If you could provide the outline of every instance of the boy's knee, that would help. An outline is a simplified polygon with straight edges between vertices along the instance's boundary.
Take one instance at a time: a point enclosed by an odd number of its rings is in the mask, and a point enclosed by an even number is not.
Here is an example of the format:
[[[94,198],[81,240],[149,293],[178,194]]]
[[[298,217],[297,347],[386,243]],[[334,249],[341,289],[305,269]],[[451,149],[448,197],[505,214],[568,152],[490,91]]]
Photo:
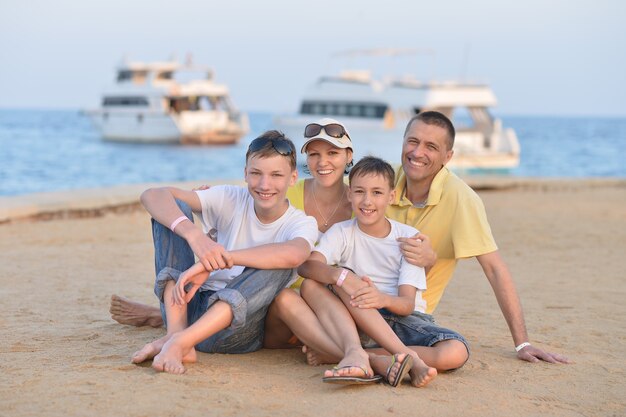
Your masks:
[[[294,290],[290,289],[283,289],[276,297],[273,303],[274,305],[281,315],[287,313],[293,309],[301,298]]]
[[[443,366],[439,366],[438,369],[444,371],[454,370],[462,367],[466,363],[469,358],[469,354],[468,349],[462,341],[454,339],[450,339],[438,343],[434,345],[440,347],[437,349],[438,361]]]
[[[310,279],[304,279],[301,285],[300,290],[302,297],[309,296],[319,290],[324,289],[324,286],[318,282],[314,280]]]

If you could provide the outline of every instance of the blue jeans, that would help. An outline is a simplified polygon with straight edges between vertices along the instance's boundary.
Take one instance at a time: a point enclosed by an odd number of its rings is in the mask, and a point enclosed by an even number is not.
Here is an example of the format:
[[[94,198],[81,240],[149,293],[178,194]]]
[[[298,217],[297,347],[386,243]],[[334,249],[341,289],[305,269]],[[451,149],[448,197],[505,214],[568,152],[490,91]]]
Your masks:
[[[190,325],[197,321],[217,300],[225,302],[232,307],[233,319],[229,326],[196,345],[197,350],[210,353],[246,353],[261,349],[263,344],[265,318],[269,305],[280,291],[286,286],[293,276],[293,270],[262,270],[247,268],[239,276],[235,278],[223,289],[217,291],[199,290],[194,296],[187,306],[187,318]],[[167,323],[163,299],[163,293],[168,280],[176,282],[181,274],[195,263],[194,255],[186,240],[177,235],[161,224],[152,219],[153,238],[155,251],[155,264],[156,278],[154,291],[160,302],[163,320]],[[186,216],[193,222],[193,216],[190,207],[181,201],[176,202]]]

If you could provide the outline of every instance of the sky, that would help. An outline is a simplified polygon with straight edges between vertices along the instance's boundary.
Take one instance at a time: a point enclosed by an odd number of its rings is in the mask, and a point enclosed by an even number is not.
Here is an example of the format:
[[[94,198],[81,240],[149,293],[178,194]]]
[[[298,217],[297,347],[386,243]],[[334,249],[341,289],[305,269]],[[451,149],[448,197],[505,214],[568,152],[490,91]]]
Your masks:
[[[412,74],[421,79],[451,80],[460,79],[490,84],[498,99],[497,115],[626,116],[626,2],[619,0],[530,0],[422,1],[318,0],[311,2],[276,0],[253,1],[69,0],[0,0],[0,108],[92,108],[98,105],[102,91],[114,81],[115,69],[124,57],[141,61],[159,61],[175,56],[182,62],[189,53],[195,63],[213,66],[217,81],[228,85],[235,104],[243,110],[282,113],[296,112],[302,93],[322,75],[332,75],[343,69],[366,68],[377,74]],[[338,51],[375,48],[412,48],[435,52],[391,59],[337,57]]]

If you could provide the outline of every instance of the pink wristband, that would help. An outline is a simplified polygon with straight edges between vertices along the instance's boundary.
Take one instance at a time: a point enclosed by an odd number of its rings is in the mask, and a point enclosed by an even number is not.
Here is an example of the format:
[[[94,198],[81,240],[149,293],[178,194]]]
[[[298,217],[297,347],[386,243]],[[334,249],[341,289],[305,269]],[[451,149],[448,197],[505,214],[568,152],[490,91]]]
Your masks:
[[[342,269],[342,271],[339,276],[336,283],[337,286],[340,287],[344,284],[343,283],[347,276],[349,271],[346,269]]]
[[[182,216],[173,221],[170,227],[170,229],[173,233],[176,226],[178,226],[182,221],[186,220],[190,220],[185,216]]]

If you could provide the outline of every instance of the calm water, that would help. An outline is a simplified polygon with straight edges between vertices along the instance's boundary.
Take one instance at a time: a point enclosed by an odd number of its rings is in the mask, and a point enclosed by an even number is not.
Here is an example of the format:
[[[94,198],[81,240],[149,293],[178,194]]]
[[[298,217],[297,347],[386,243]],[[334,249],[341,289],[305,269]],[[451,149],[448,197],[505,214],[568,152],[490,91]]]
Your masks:
[[[0,195],[16,195],[36,192],[95,187],[132,183],[177,181],[207,179],[242,179],[245,152],[248,143],[262,131],[271,128],[272,118],[271,114],[250,113],[251,133],[236,146],[195,146],[127,144],[102,141],[88,119],[73,111],[0,110]],[[566,177],[626,177],[626,118],[588,118],[512,117],[502,117],[504,125],[516,129],[522,151],[520,166],[505,175],[517,176]]]

